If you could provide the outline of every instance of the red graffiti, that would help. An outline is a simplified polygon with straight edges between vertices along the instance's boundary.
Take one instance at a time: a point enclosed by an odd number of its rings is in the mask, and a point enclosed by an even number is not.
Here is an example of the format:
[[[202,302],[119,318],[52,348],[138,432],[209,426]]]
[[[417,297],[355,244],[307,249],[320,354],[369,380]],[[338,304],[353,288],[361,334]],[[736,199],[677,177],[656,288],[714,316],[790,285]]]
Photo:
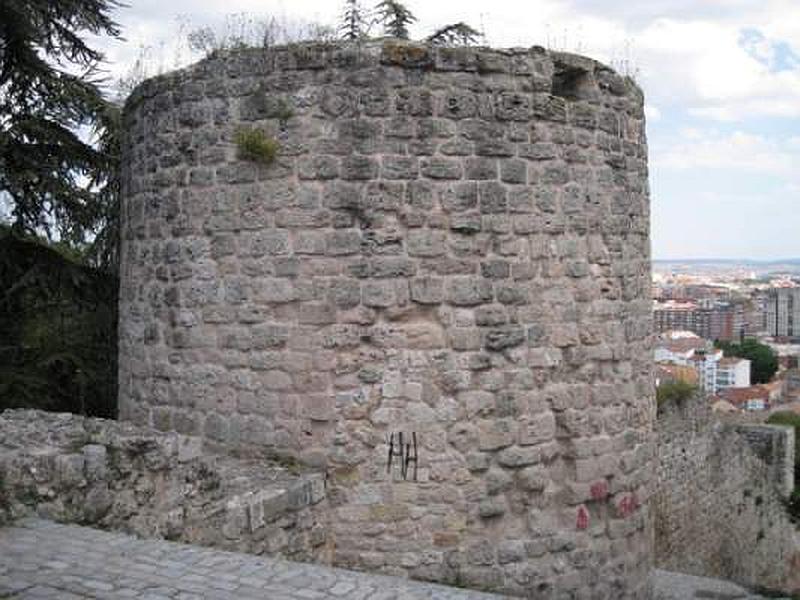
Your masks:
[[[622,497],[617,506],[618,512],[622,518],[626,518],[635,512],[639,507],[639,503],[634,493]]]
[[[609,492],[608,487],[608,483],[605,481],[599,481],[591,485],[590,492],[593,499],[598,501],[603,500],[608,496]]]
[[[589,521],[590,517],[589,512],[585,506],[581,505],[578,509],[576,526],[578,530],[586,530],[589,525]]]

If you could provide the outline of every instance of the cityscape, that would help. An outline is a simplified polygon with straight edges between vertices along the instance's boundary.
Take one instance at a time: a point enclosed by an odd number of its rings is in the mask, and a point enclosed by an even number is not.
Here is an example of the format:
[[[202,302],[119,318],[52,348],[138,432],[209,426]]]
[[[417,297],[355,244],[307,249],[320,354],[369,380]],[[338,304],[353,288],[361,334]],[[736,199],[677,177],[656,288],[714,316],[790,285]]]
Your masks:
[[[742,261],[654,261],[653,274],[654,327],[657,337],[655,353],[657,386],[679,382],[699,387],[707,395],[715,410],[765,416],[772,412],[789,410],[800,413],[800,372],[798,366],[800,345],[800,261],[757,263]],[[754,367],[742,345],[768,350],[775,356],[775,374],[753,376]]]

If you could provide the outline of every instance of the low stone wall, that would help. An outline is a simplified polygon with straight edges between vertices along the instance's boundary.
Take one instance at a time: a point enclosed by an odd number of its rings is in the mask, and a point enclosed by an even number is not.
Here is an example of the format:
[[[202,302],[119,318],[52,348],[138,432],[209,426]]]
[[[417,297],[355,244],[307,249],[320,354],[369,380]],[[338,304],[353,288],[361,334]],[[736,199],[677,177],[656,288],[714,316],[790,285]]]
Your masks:
[[[6,411],[0,415],[0,523],[33,514],[63,522],[78,523],[150,537],[170,539],[253,553],[283,556],[297,560],[330,561],[331,545],[327,536],[325,482],[321,473],[303,472],[293,465],[283,465],[263,460],[244,460],[207,453],[198,438],[158,432],[118,422],[34,411]]]
[[[724,422],[712,413],[706,399],[694,398],[683,403],[662,407],[657,422],[659,473],[657,488],[651,504],[655,522],[656,540],[656,565],[663,569],[732,580],[751,586],[794,592],[800,591],[800,536],[787,515],[784,501],[793,486],[794,434],[790,428]]]

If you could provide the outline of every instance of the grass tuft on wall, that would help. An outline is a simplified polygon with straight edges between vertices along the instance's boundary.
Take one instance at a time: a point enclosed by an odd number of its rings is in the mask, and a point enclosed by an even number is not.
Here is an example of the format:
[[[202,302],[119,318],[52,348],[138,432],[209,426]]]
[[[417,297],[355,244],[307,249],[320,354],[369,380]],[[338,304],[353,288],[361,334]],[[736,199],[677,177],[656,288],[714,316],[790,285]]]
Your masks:
[[[280,145],[278,141],[269,136],[263,131],[259,129],[239,128],[235,133],[234,141],[237,147],[238,157],[243,160],[247,160],[266,165],[271,164],[275,159],[280,149]]]

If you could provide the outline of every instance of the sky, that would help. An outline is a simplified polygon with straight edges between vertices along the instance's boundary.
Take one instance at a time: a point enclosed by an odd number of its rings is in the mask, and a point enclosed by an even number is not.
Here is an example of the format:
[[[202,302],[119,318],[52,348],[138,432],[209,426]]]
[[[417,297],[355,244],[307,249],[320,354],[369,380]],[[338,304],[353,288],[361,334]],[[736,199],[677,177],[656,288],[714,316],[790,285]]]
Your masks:
[[[587,54],[633,76],[645,92],[650,165],[653,255],[657,259],[708,258],[778,259],[800,257],[800,0],[463,0],[406,0],[405,4],[419,18],[410,33],[419,39],[446,23],[464,21],[485,32],[487,44],[497,47],[542,46]],[[138,56],[145,56],[146,70],[152,74],[199,58],[188,49],[183,33],[206,26],[220,34],[230,25],[232,14],[240,13],[292,23],[315,21],[335,25],[342,2],[333,0],[131,0],[114,14],[123,28],[124,42],[97,41],[105,50],[112,75],[129,74]]]

